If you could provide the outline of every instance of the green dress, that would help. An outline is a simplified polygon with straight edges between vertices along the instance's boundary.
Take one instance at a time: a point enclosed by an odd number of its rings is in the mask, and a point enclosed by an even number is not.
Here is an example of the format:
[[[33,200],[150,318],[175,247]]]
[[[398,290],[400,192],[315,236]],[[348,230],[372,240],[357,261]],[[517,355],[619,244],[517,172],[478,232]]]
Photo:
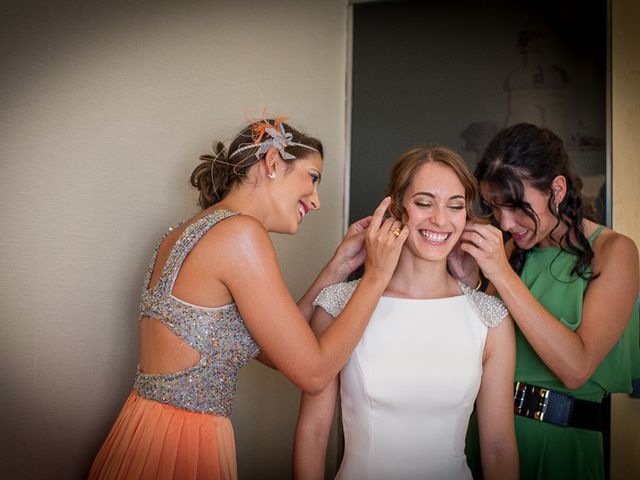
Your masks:
[[[558,426],[516,415],[515,420],[516,435],[520,454],[520,476],[521,480],[534,479],[604,479],[604,470],[602,433],[597,431]],[[515,380],[570,394],[579,399],[600,402],[606,394],[614,392],[631,392],[631,380],[640,376],[640,320],[637,302],[623,335],[587,382],[576,390],[568,390],[537,355],[520,330],[516,326],[516,365]],[[558,248],[533,248],[528,254],[520,277],[537,300],[552,314],[571,330],[576,330],[581,323],[583,299],[589,281],[571,274],[576,260],[575,256]],[[604,227],[599,227],[588,241],[592,242]],[[470,461],[478,455],[470,451]]]

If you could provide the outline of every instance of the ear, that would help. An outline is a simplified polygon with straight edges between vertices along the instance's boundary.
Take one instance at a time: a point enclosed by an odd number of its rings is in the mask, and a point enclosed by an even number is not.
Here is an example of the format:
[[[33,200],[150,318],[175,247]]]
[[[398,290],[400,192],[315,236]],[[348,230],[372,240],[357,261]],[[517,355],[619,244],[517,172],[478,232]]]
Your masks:
[[[279,164],[283,163],[277,151],[266,155],[263,160],[264,161],[263,166],[266,176],[272,179],[275,179],[278,173],[282,173],[282,168]]]
[[[566,195],[567,189],[567,184],[566,177],[562,175],[558,175],[552,180],[551,185],[551,190],[557,207],[561,203]]]

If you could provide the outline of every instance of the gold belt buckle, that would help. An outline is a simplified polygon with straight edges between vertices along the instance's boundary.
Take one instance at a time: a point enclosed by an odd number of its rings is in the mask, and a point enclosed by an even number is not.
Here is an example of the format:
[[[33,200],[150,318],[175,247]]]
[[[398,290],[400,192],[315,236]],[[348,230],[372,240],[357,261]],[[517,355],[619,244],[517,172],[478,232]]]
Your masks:
[[[518,381],[515,386],[514,393],[514,401],[515,413],[519,415],[522,414],[522,411],[524,399],[526,393],[526,389],[527,385],[522,383]]]
[[[519,382],[516,382],[514,390],[514,409],[516,414],[528,417],[543,422],[548,402],[550,390]],[[527,393],[538,396],[535,409],[526,408],[526,411],[522,411],[525,410],[524,403]]]
[[[544,416],[546,412],[546,408],[548,403],[548,399],[550,391],[547,389],[539,388],[539,393],[538,408],[535,414],[535,419],[540,421],[544,421]]]

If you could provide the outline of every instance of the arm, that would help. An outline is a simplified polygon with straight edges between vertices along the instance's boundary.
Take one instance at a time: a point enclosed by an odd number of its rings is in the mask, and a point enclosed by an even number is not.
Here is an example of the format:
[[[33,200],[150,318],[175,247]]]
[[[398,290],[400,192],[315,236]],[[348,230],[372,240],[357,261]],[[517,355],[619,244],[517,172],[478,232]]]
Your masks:
[[[476,231],[468,234],[482,236],[482,241],[466,244],[461,247],[474,257],[505,303],[511,315],[535,351],[567,388],[576,389],[583,385],[591,376],[624,332],[638,294],[639,283],[637,247],[629,238],[614,232],[603,233],[594,244],[594,258],[591,269],[600,275],[590,282],[584,297],[581,324],[575,331],[571,331],[541,305],[509,265],[504,249],[501,232],[492,226],[476,226]]]
[[[340,378],[336,376],[326,389],[316,395],[302,393],[299,414],[296,426],[295,433],[293,456],[293,478],[304,480],[320,480],[324,479],[326,451],[333,418],[334,416]],[[332,317],[319,307],[313,317],[311,326],[318,336],[323,333],[332,321]]]
[[[271,241],[262,224],[250,217],[240,216],[227,219],[219,225],[216,240],[222,251],[216,270],[232,295],[249,330],[261,348],[277,368],[291,381],[303,390],[318,394],[326,387],[346,362],[362,334],[395,268],[402,246],[408,234],[408,228],[403,228],[398,238],[390,231],[400,223],[392,219],[383,220],[383,214],[389,203],[388,198],[376,210],[366,234],[366,272],[344,310],[319,338],[315,337],[307,322],[291,298],[281,275]]]
[[[344,281],[357,268],[362,264],[365,258],[365,233],[373,217],[369,216],[355,222],[349,227],[345,236],[332,257],[306,292],[297,302],[298,307],[308,322],[311,318],[313,311],[312,303],[322,289],[327,286]],[[268,367],[275,368],[274,364],[262,350],[256,359]]]
[[[342,241],[336,250],[333,256],[320,273],[306,293],[301,297],[297,303],[305,319],[310,320],[313,312],[312,303],[322,289],[327,286],[344,281],[352,272],[362,264],[365,258],[365,233],[371,221],[371,217],[369,216],[354,223],[350,226]]]
[[[476,403],[480,441],[480,448],[483,476],[486,480],[505,479],[511,480],[519,477],[519,463],[515,434],[513,408],[513,382],[515,367],[515,337],[512,319],[506,316],[501,324],[489,330],[485,347],[482,380]]]

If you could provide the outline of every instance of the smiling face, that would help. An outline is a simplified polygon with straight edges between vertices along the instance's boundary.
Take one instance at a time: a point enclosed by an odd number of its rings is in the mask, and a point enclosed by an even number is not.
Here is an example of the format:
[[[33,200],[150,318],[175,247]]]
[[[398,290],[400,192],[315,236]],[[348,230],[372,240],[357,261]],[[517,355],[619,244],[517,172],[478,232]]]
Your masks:
[[[528,181],[523,181],[523,202],[530,205],[532,211],[539,221],[536,229],[536,222],[521,208],[511,208],[497,204],[494,197],[491,186],[486,182],[481,182],[480,187],[482,196],[491,207],[494,217],[499,223],[501,230],[510,234],[519,248],[526,250],[532,248],[539,243],[543,246],[550,246],[555,243],[549,237],[558,224],[558,218],[549,210],[549,201],[551,194],[546,194],[535,188]]]
[[[292,164],[286,165],[280,159],[276,172],[276,178],[268,181],[274,192],[270,215],[273,224],[270,230],[274,232],[292,234],[296,233],[299,225],[310,210],[318,210],[321,206],[318,192],[323,166],[323,160],[319,154],[313,152],[295,160]]]
[[[456,244],[465,226],[467,217],[465,205],[465,188],[453,169],[439,162],[430,162],[421,166],[416,170],[411,182],[404,194],[402,204],[406,212],[406,223],[410,230],[409,236],[405,244],[415,256],[427,260],[435,261],[444,260]]]

